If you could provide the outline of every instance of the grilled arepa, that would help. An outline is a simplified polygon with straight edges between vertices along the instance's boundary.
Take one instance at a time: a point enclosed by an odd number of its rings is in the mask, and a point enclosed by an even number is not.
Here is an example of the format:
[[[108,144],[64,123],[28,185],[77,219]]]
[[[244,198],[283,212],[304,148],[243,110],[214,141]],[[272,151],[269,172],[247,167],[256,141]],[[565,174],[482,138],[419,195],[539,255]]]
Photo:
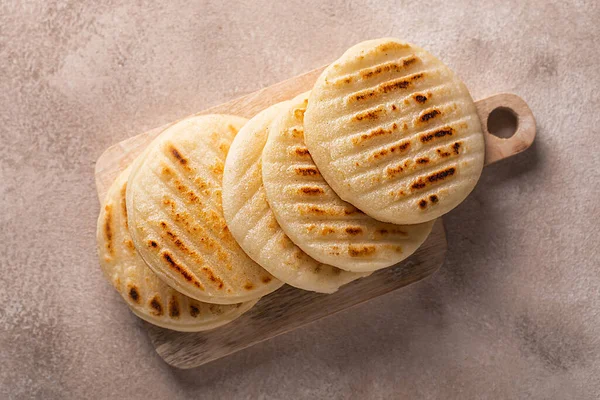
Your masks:
[[[221,183],[225,159],[233,138],[247,120],[243,118],[229,115],[207,115],[188,118],[170,126],[158,136],[140,158],[134,163],[128,182],[127,205],[129,229],[134,243],[139,253],[154,272],[165,282],[183,294],[201,301],[220,304],[233,304],[256,299],[277,289],[283,284],[246,255],[230,233],[222,213]]]
[[[432,220],[444,214],[460,204],[476,185],[482,170],[484,161],[484,138],[474,103],[465,85],[446,65],[423,49],[395,39],[385,38],[361,43],[349,49],[336,61],[326,68],[315,84],[310,96],[304,124],[306,145],[324,178],[339,196],[375,219],[397,224],[414,224]]]
[[[127,225],[126,195],[127,179],[130,171],[128,167],[114,182],[108,192],[98,220],[97,236],[100,265],[107,278],[125,300],[133,312],[141,318],[155,325],[179,331],[202,331],[218,327],[235,319],[253,306],[257,300],[229,305],[222,305],[203,303],[181,294],[161,281],[144,262],[135,249]]]
[[[332,293],[344,284],[368,274],[350,272],[316,261],[296,246],[282,230],[268,204],[262,180],[261,163],[261,155],[268,136],[268,129],[274,118],[286,108],[287,102],[275,105],[261,112],[244,125],[234,140],[227,156],[223,178],[223,212],[231,233],[249,256],[277,278],[286,283],[305,290],[327,293]]]
[[[293,99],[271,126],[266,144],[262,156],[262,173],[268,201],[280,226],[296,245],[309,255],[320,262],[353,272],[366,272],[388,267],[401,261],[414,252],[423,242],[431,231],[433,221],[415,225],[402,226],[377,221],[343,200],[334,192],[321,175],[304,143],[303,117],[308,100],[308,92]]]

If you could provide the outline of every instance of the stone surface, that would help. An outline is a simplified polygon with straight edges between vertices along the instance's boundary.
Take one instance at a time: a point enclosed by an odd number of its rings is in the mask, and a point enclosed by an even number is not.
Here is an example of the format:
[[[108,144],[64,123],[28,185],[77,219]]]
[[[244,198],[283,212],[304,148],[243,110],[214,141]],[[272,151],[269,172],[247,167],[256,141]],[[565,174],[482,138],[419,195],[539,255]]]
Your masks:
[[[597,399],[600,395],[600,243],[595,232],[600,222],[599,193],[600,25],[600,7],[596,1],[556,2],[533,1],[377,2],[268,1],[244,2],[154,2],[6,0],[0,3],[0,208],[0,398],[383,398],[468,398]],[[448,261],[436,275],[410,287],[195,370],[181,371],[170,368],[155,354],[143,328],[102,276],[96,259],[94,231],[99,208],[94,188],[93,163],[106,147],[132,135],[322,65],[360,40],[389,35],[403,38],[427,48],[455,69],[478,99],[502,91],[518,93],[529,103],[538,120],[538,138],[532,150],[486,169],[478,187],[460,207],[445,217],[449,242]]]

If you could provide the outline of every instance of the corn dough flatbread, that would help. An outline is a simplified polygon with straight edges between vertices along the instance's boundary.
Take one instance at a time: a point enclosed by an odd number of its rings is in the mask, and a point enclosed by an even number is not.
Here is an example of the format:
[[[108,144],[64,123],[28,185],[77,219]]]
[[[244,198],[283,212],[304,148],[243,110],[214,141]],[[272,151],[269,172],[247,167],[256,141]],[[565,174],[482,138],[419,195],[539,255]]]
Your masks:
[[[280,226],[295,244],[310,256],[320,262],[353,272],[368,272],[391,266],[403,260],[413,253],[423,242],[430,232],[434,221],[427,222],[422,224],[401,226],[378,221],[368,216],[350,204],[340,199],[323,178],[304,143],[303,117],[308,99],[308,93],[304,93],[293,100],[271,127],[268,139],[262,155],[262,165],[263,181],[269,203]]]
[[[223,181],[223,209],[225,218],[232,234],[247,254],[277,278],[290,285],[301,289],[331,294],[344,284],[369,274],[350,272],[316,261],[305,253],[291,241],[278,224],[268,204],[264,187],[262,182],[261,155],[268,136],[268,129],[274,118],[286,108],[287,102],[274,105],[255,116],[240,130],[233,142],[226,159]]]
[[[225,159],[230,145],[235,135],[247,120],[240,117],[225,115],[205,115],[188,118],[170,126],[155,139],[144,153],[134,164],[128,181],[127,202],[129,229],[134,243],[140,254],[153,271],[165,282],[182,293],[199,301],[221,304],[231,304],[253,300],[272,292],[283,284],[246,255],[230,233],[222,213],[221,183]]]
[[[137,316],[155,325],[179,331],[191,332],[212,329],[223,325],[235,319],[251,308],[257,300],[230,305],[222,305],[203,303],[183,295],[162,282],[146,264],[136,251],[128,230],[125,194],[129,172],[129,167],[117,178],[109,190],[99,216],[97,234],[99,258],[101,267],[105,275]]]
[[[442,62],[423,49],[397,40],[387,38],[364,42],[352,47],[322,73],[312,91],[304,120],[306,145],[324,178],[340,197],[376,219],[397,224],[413,224],[428,221],[441,216],[460,204],[476,185],[484,164],[484,138],[474,102],[462,81]]]

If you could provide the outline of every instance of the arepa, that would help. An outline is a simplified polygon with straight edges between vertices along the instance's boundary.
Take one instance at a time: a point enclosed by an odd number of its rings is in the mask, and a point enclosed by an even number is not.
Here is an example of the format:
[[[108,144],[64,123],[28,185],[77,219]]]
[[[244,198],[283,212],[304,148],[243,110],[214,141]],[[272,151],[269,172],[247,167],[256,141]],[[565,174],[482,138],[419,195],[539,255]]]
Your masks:
[[[223,178],[223,212],[231,233],[249,256],[277,278],[292,286],[307,290],[326,293],[332,293],[345,284],[368,274],[350,272],[318,262],[310,257],[294,244],[282,230],[268,204],[264,187],[262,183],[261,155],[268,136],[267,130],[274,118],[286,108],[287,101],[268,108],[251,119],[239,132],[233,142],[226,159]]]
[[[208,330],[225,324],[235,319],[253,306],[257,300],[230,305],[220,305],[203,303],[183,295],[162,282],[144,262],[135,249],[127,225],[126,195],[127,179],[130,171],[129,168],[122,172],[109,189],[98,220],[97,236],[100,265],[105,275],[136,315],[153,324],[174,330],[187,332]]]
[[[308,92],[294,98],[270,128],[267,142],[262,155],[262,174],[268,202],[280,226],[296,245],[313,258],[320,262],[353,272],[366,272],[388,267],[401,261],[414,252],[423,242],[431,231],[433,221],[421,224],[402,226],[377,221],[343,200],[329,187],[312,160],[309,152],[304,143],[303,117],[308,99]]]
[[[462,81],[442,62],[423,49],[395,39],[384,38],[361,43],[347,50],[340,58],[325,69],[313,88],[305,117],[305,138],[307,147],[324,178],[340,197],[376,219],[398,224],[413,224],[431,220],[444,214],[460,204],[476,185],[482,170],[484,161],[484,138],[474,102]]]
[[[140,254],[156,274],[169,285],[187,296],[210,303],[231,304],[257,299],[277,289],[283,284],[246,255],[230,233],[222,213],[221,183],[225,159],[230,145],[237,132],[247,120],[243,118],[229,115],[205,115],[188,118],[170,126],[155,139],[144,153],[134,164],[128,181],[127,202],[129,229],[134,243]]]

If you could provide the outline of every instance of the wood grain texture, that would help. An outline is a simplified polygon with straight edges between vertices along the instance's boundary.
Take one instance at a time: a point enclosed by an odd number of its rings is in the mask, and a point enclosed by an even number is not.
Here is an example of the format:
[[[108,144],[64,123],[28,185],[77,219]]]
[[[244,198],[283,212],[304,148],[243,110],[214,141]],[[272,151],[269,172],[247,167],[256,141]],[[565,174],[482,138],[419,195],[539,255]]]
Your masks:
[[[147,324],[149,334],[158,354],[169,364],[181,368],[193,368],[322,318],[415,282],[430,275],[442,265],[447,248],[443,222],[439,219],[425,243],[409,258],[396,266],[379,271],[368,277],[348,284],[334,294],[328,295],[304,291],[287,286],[265,297],[250,311],[231,324],[212,331],[196,333],[180,333]],[[476,102],[486,141],[486,165],[514,155],[529,147],[535,137],[535,119],[524,101],[514,94],[500,94]],[[234,114],[250,118],[268,106],[293,97],[311,88],[324,67],[317,69],[220,105],[210,108],[195,115],[218,113]],[[98,195],[102,203],[108,189],[120,171],[126,168],[160,132],[171,124],[168,124],[128,139],[110,147],[100,156],[96,164],[95,175]],[[487,129],[487,119],[492,111],[499,107],[508,108],[518,119],[518,130],[511,138],[503,139],[490,134]]]

